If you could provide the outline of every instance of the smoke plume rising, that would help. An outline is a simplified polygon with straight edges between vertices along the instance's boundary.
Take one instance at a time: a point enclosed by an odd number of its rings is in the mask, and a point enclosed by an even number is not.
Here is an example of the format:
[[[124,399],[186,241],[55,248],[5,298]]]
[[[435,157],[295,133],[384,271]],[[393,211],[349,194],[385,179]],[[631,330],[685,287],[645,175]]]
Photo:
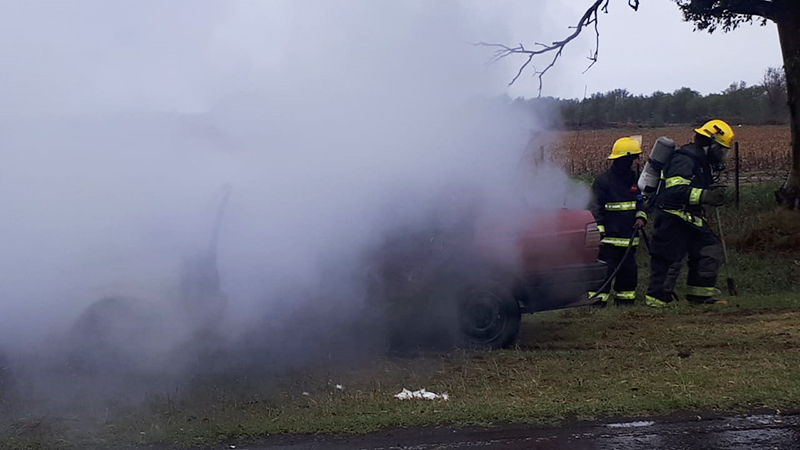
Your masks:
[[[224,314],[213,313],[220,339],[237,344],[255,339],[268,348],[273,365],[293,354],[313,353],[319,342],[339,336],[339,324],[350,323],[365,310],[369,290],[361,276],[366,255],[402,230],[418,230],[477,204],[484,215],[524,227],[528,208],[583,206],[587,193],[573,189],[564,173],[550,166],[531,173],[524,153],[537,123],[494,99],[508,76],[484,65],[487,55],[467,43],[479,40],[502,40],[502,25],[472,12],[468,2],[438,1],[120,1],[81,0],[66,3],[20,2],[4,6],[0,95],[0,142],[4,148],[0,170],[2,257],[0,264],[0,346],[10,354],[43,354],[69,332],[85,308],[104,298],[132,299],[144,306],[133,313],[115,311],[138,360],[156,369],[173,360],[174,349],[191,338],[196,319],[180,314],[180,275],[186,258],[206,253],[223,183],[233,187],[220,229],[217,264],[225,303]]]

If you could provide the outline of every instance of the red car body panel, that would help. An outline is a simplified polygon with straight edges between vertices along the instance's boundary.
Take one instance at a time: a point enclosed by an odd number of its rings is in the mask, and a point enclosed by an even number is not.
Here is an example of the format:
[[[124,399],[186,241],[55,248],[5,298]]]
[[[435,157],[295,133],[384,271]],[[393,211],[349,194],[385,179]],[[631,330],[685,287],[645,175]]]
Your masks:
[[[378,271],[370,275],[379,298],[388,298],[395,306],[448,307],[448,300],[458,300],[459,310],[458,330],[471,342],[492,347],[505,347],[517,337],[521,314],[582,306],[592,302],[586,293],[601,287],[607,274],[607,264],[597,260],[600,246],[600,234],[592,214],[585,210],[555,209],[529,211],[490,207],[486,210],[471,210],[464,219],[445,222],[444,226],[424,228],[419,232],[401,232],[385,242],[372,265]],[[412,327],[406,323],[397,329],[397,334],[406,335]],[[443,313],[431,327],[441,329]]]
[[[561,209],[563,210],[543,212],[536,216],[532,225],[523,232],[519,239],[519,244],[522,267],[526,272],[532,272],[545,270],[561,266],[580,264],[588,264],[596,262],[599,254],[599,241],[594,245],[587,243],[587,227],[595,222],[593,217],[589,211]]]
[[[599,288],[606,275],[606,265],[598,260],[600,244],[600,235],[592,214],[586,210],[557,209],[533,211],[523,217],[505,218],[502,222],[495,217],[477,226],[476,245],[483,258],[494,266],[513,272],[517,279],[517,289],[524,293],[523,309],[528,312],[540,311],[578,306],[586,303],[585,292]],[[526,224],[520,228],[519,223]]]
[[[504,265],[513,261],[518,268],[525,272],[536,272],[566,266],[596,263],[599,251],[599,235],[587,238],[587,232],[595,220],[589,211],[581,210],[560,209],[534,211],[522,218],[526,225],[518,227],[519,217],[509,220],[500,221],[493,218],[491,222],[484,221],[477,227],[476,244],[485,257]]]

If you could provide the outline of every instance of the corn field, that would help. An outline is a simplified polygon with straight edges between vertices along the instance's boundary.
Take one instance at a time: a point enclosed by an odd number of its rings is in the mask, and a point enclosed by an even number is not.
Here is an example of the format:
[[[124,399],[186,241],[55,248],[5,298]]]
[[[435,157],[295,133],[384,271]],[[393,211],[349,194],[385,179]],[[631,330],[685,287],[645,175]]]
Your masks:
[[[619,137],[637,135],[642,135],[642,144],[645,158],[658,137],[665,136],[674,140],[678,146],[690,142],[694,134],[691,127],[667,127],[663,128],[628,128],[540,133],[533,138],[528,149],[529,156],[534,163],[545,160],[561,165],[570,173],[576,175],[595,175],[605,170],[609,165],[607,157],[615,140]],[[735,130],[740,152],[740,178],[742,182],[783,180],[787,175],[790,164],[790,131],[788,126],[737,126]],[[732,149],[726,173],[723,178],[733,179],[734,154]]]

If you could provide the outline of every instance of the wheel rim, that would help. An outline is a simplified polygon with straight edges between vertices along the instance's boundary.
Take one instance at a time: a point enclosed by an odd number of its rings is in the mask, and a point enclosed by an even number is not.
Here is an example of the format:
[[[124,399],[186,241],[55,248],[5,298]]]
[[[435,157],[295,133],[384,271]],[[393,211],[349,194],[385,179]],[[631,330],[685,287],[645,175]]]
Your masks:
[[[472,289],[461,303],[460,318],[462,331],[472,341],[478,343],[487,343],[492,341],[502,334],[508,319],[507,315],[502,307],[503,301],[497,294],[487,290]]]

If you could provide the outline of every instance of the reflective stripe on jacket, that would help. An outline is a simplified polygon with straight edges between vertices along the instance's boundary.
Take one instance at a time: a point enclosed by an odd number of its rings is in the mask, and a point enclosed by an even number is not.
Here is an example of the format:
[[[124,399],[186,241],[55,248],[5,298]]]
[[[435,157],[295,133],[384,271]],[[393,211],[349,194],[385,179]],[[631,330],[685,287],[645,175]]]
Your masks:
[[[608,237],[604,237],[601,241],[601,243],[619,247],[628,247],[631,243],[630,237],[626,238]],[[635,246],[639,245],[640,240],[638,236],[633,239],[633,245]]]

